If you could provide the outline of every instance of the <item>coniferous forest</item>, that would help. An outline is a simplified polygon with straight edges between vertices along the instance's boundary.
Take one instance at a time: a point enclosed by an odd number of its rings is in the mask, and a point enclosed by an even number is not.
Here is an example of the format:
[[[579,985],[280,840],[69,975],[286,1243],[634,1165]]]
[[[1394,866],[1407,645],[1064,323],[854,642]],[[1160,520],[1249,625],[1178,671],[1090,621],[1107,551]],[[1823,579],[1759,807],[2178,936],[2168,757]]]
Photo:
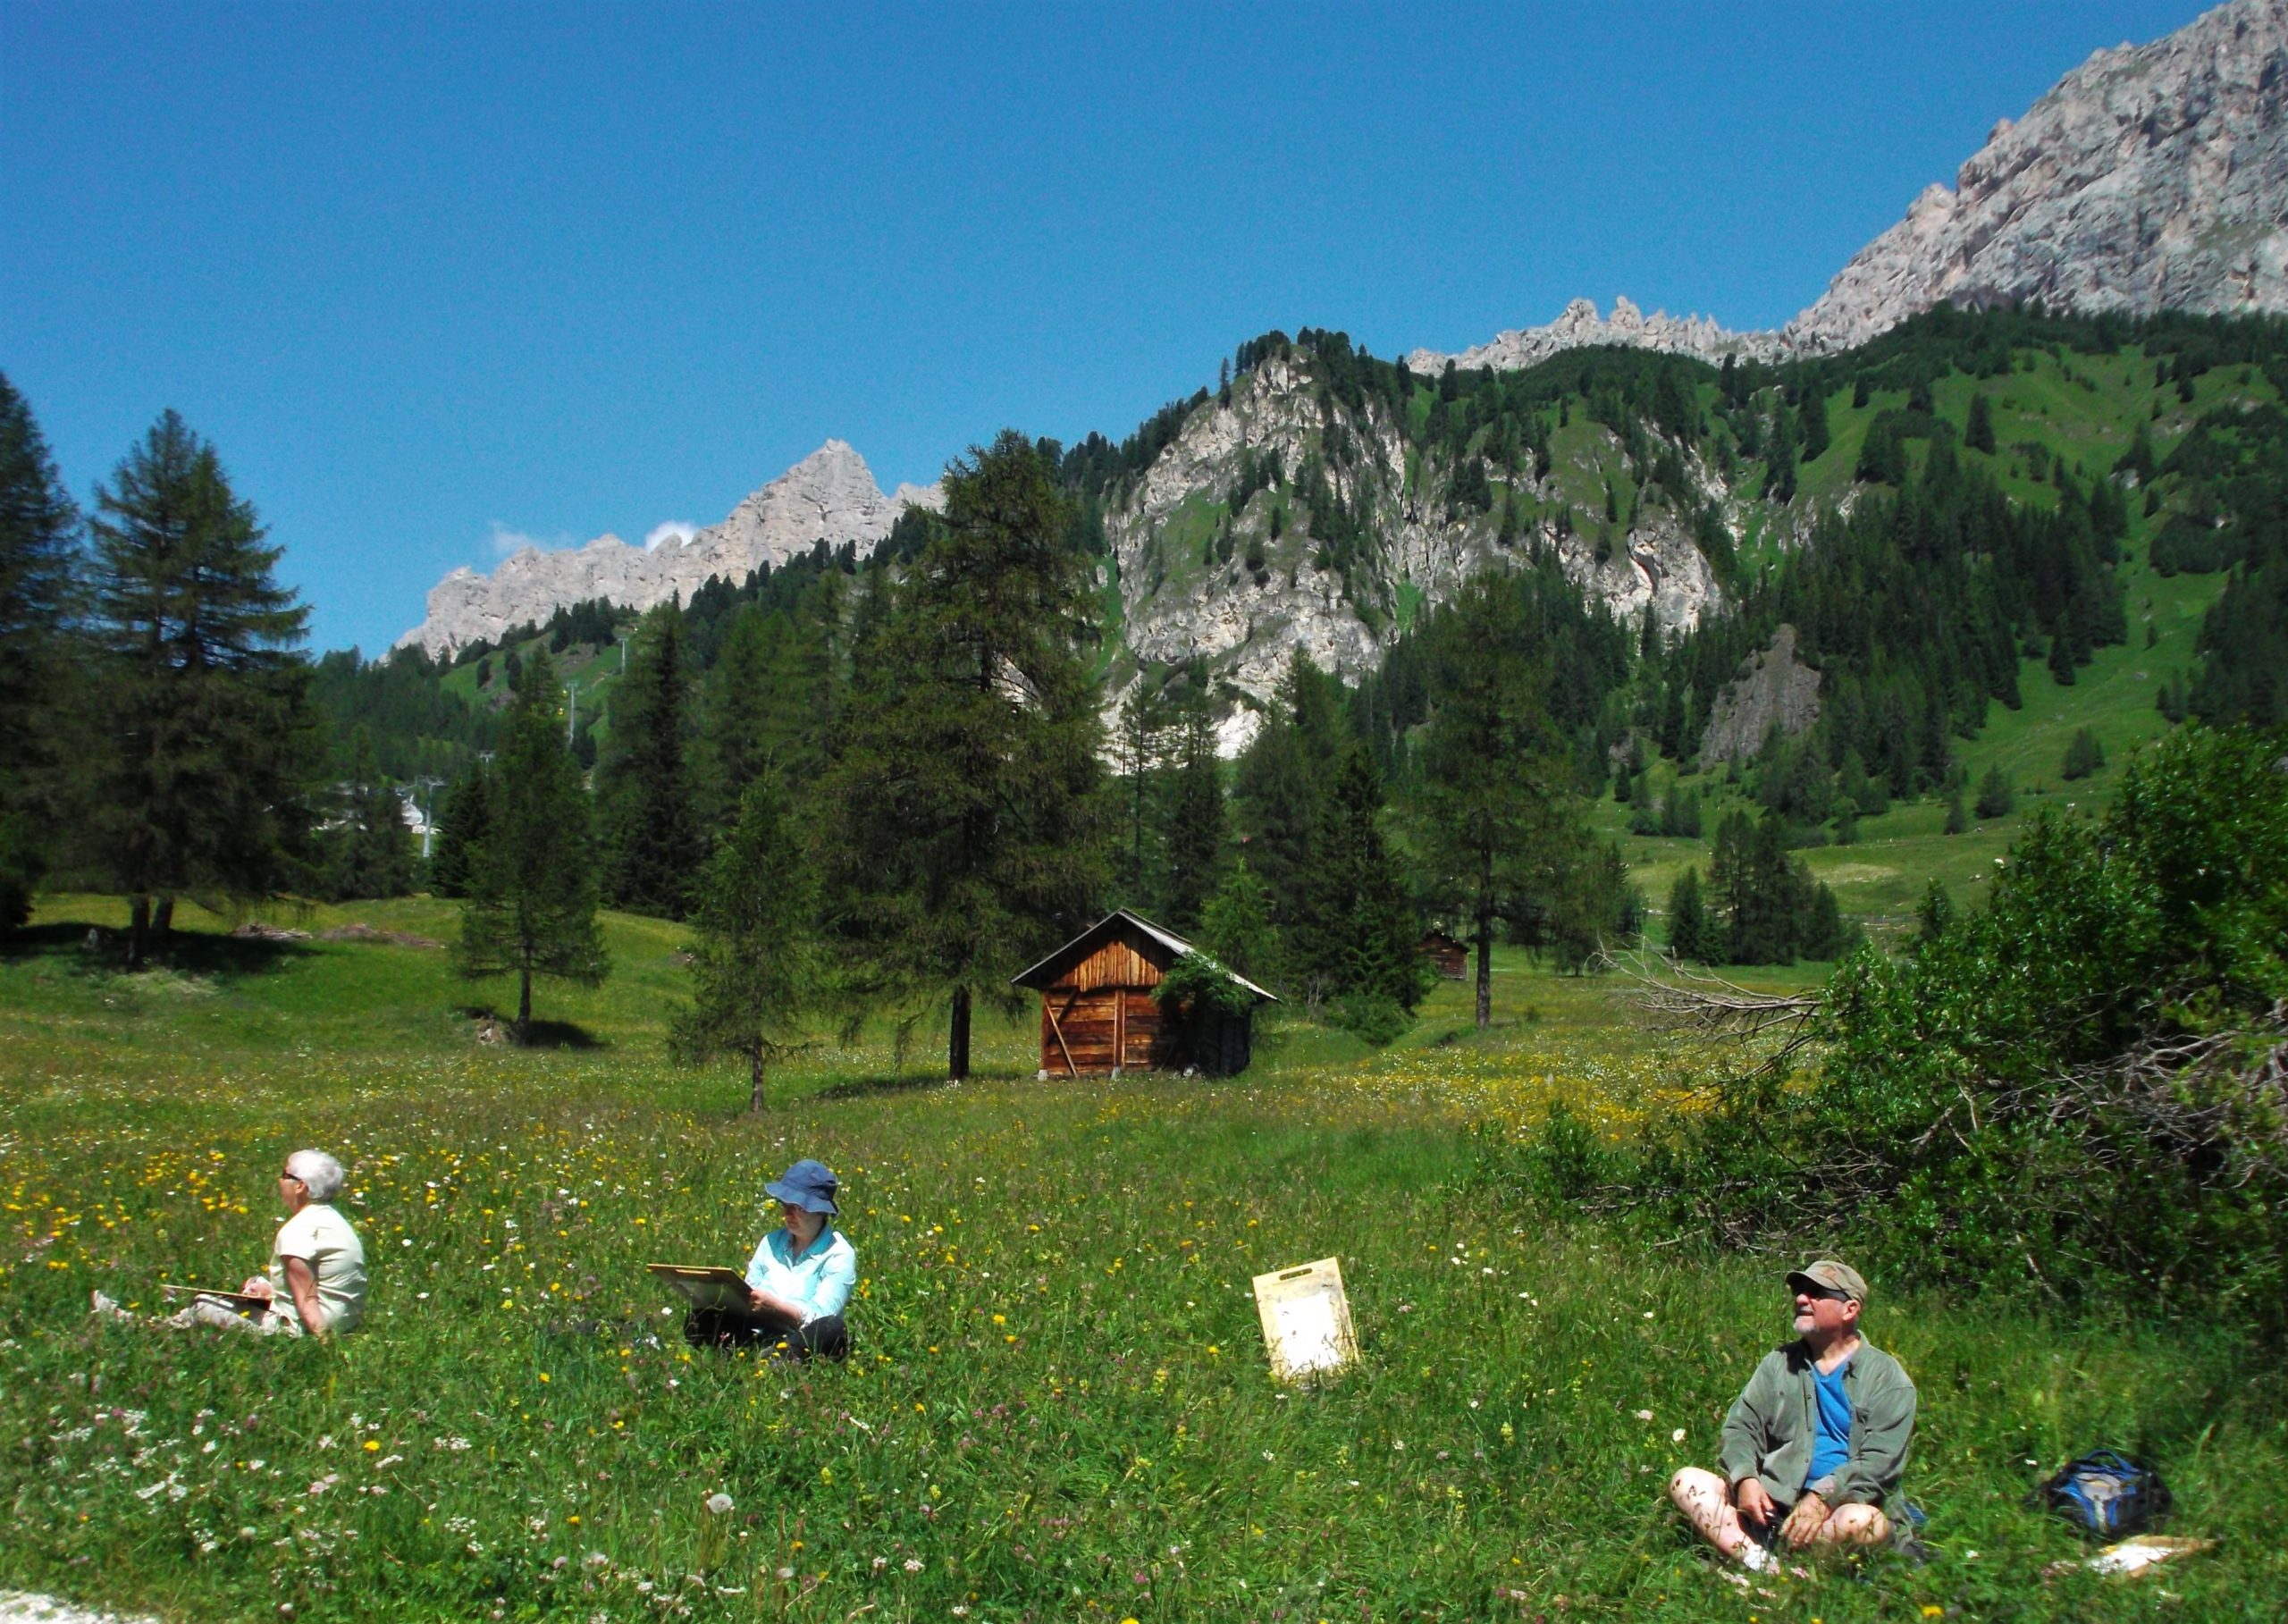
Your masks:
[[[579,851],[599,905],[682,919],[757,784],[782,798],[777,827],[818,885],[806,934],[916,1012],[1001,999],[1007,969],[1094,911],[1120,903],[1193,934],[1239,929],[1249,973],[1359,1031],[1396,1031],[1421,994],[1420,932],[1526,944],[1575,967],[1638,939],[1656,905],[1655,945],[1713,963],[1833,958],[1863,933],[1798,855],[1913,800],[1947,804],[1964,828],[2013,806],[2008,782],[1969,782],[1961,747],[2133,636],[2124,567],[2219,581],[2191,664],[2159,677],[2154,703],[2167,719],[2275,726],[2288,709],[2288,326],[2170,316],[2141,322],[1939,308],[1846,355],[1777,366],[1618,350],[1569,351],[1527,371],[1417,376],[1316,328],[1241,344],[1218,385],[1164,407],[1122,441],[997,439],[955,465],[955,478],[1023,486],[1022,524],[910,510],[871,554],[827,547],[639,616],[598,600],[437,661],[416,649],[307,656],[277,549],[216,449],[170,415],[79,505],[46,453],[31,404],[5,393],[6,551],[0,651],[12,755],[0,857],[13,920],[41,883],[110,888],[137,898],[136,955],[163,946],[172,896],[497,895],[512,831],[565,825],[516,808],[534,764],[516,729],[545,708],[581,798]],[[1106,517],[1185,425],[1274,357],[1301,370],[1328,427],[1300,467],[1248,459],[1231,504],[1274,492],[1274,518],[1363,608],[1390,602],[1350,413],[1379,414],[1444,481],[1448,509],[1485,514],[1514,552],[1482,589],[1386,624],[1384,663],[1349,686],[1298,655],[1267,700],[1242,694],[1201,663],[1139,668],[1116,707],[1100,686],[1122,636],[1107,612]],[[1681,635],[1611,616],[1541,543],[1535,497],[1575,421],[1609,430],[1623,471],[1557,527],[1604,533],[1653,507],[1673,508],[1716,570],[1722,605]],[[2041,439],[1997,443],[1997,415],[2019,378],[2087,387],[2100,366],[2153,394],[2124,453],[2074,456]],[[1783,627],[1821,686],[1817,722],[1719,762],[1700,759],[1720,695]],[[991,792],[991,813],[921,823],[899,764],[920,761]],[[1612,837],[1620,829],[1706,853],[1649,898]],[[1217,758],[1216,728],[1241,705],[1260,712],[1238,760]],[[1459,805],[1502,808],[1461,851],[1441,812]],[[968,677],[914,652],[971,639]],[[1755,494],[1725,511],[1694,467]],[[956,946],[951,917],[1001,921]],[[912,855],[912,872],[857,856],[877,847]],[[170,714],[202,718],[198,742],[165,731]],[[213,794],[163,795],[204,772]],[[417,853],[406,805],[433,825]],[[2164,401],[2191,422],[2168,435]]]

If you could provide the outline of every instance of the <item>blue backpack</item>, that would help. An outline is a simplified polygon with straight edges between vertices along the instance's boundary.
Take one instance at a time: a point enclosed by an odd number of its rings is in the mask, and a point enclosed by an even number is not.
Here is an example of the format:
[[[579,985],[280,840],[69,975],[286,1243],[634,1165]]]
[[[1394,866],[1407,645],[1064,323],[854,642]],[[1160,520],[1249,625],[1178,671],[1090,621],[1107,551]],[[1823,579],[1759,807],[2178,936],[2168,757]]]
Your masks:
[[[2157,1470],[2118,1452],[2103,1448],[2073,1461],[2035,1489],[2032,1503],[2064,1517],[2085,1532],[2111,1542],[2144,1531],[2170,1509],[2172,1496]]]

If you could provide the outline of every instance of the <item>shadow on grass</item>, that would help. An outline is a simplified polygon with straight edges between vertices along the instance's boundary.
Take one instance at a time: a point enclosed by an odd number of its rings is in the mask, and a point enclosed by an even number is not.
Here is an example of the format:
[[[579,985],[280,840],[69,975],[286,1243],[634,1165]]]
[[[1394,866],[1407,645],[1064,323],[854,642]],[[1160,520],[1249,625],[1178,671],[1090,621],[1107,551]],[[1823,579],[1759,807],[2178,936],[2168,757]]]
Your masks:
[[[855,1079],[836,1083],[818,1090],[809,1097],[815,1099],[838,1101],[914,1093],[950,1087],[951,1080],[932,1073]]]
[[[497,1030],[502,1041],[512,1047],[533,1050],[566,1049],[578,1051],[600,1050],[611,1047],[610,1040],[573,1022],[534,1019],[529,1022],[521,1045],[510,1037],[513,1022],[489,1006],[463,1006],[456,1011],[462,1018],[486,1024]]]
[[[181,975],[228,979],[273,974],[313,954],[313,948],[299,942],[231,936],[205,931],[179,930],[169,933],[162,948],[149,955],[146,971],[171,971]],[[72,973],[91,975],[126,974],[126,937],[123,930],[65,921],[29,928],[0,938],[0,963],[16,965],[45,959]]]

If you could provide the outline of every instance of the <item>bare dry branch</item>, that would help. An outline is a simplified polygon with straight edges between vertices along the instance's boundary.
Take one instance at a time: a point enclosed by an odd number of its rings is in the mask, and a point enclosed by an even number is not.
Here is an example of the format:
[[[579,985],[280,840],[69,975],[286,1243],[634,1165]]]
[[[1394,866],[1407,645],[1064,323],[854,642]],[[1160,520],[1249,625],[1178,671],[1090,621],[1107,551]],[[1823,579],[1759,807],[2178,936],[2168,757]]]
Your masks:
[[[1619,956],[1607,950],[1601,954],[1596,968],[1619,972],[1635,983],[1634,999],[1659,1025],[1711,1039],[1757,1046],[1778,1036],[1779,1045],[1761,1059],[1760,1069],[1778,1065],[1809,1041],[1821,1000],[1816,993],[1785,995],[1762,993],[1733,982],[1707,969],[1670,961],[1644,950]]]

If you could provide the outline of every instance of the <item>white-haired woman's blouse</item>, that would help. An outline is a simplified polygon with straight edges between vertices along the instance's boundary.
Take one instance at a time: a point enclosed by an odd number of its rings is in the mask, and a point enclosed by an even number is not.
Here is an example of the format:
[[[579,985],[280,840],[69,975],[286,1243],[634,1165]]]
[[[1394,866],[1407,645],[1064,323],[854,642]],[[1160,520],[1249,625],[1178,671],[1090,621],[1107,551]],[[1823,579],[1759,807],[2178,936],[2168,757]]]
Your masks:
[[[284,1260],[290,1258],[307,1261],[315,1277],[321,1311],[330,1335],[354,1330],[362,1319],[368,1284],[362,1243],[350,1224],[330,1204],[313,1201],[287,1220],[277,1232],[268,1273],[279,1312],[293,1313],[291,1291],[285,1275]]]

